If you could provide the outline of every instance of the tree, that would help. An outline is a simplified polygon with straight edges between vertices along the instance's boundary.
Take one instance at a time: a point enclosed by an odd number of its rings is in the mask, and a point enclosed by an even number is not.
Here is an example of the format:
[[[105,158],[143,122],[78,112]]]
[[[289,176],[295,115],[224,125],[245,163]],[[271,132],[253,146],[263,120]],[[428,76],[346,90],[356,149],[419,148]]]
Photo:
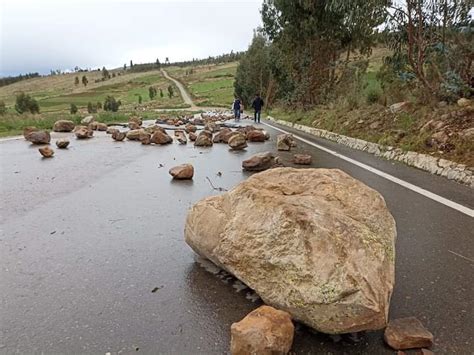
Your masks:
[[[168,94],[169,98],[172,98],[174,93],[174,91],[172,85],[169,85],[168,88]]]
[[[140,94],[138,97],[138,103],[141,104],[142,104],[142,97]]]
[[[170,65],[170,62],[168,57],[166,57],[165,60],[165,64]]]
[[[163,98],[164,96],[163,90],[160,88],[160,97]]]
[[[124,63],[123,70],[126,71],[127,67],[126,63],[125,65]]]
[[[87,86],[88,82],[88,80],[86,76],[84,74],[82,77],[82,84],[85,86]]]
[[[133,68],[133,63],[131,59],[130,62],[130,68]]]
[[[157,68],[160,68],[161,66],[161,64],[158,58],[157,57],[155,64]]]
[[[97,110],[102,109],[102,103],[101,102],[97,102],[96,106]]]
[[[106,97],[103,107],[105,111],[108,111],[117,112],[121,104],[121,100],[117,101],[114,97],[109,95],[109,96]]]
[[[78,76],[76,76],[74,82],[75,86],[79,85],[80,81]]]
[[[33,114],[38,113],[39,113],[39,106],[36,100],[29,95],[22,92],[21,92],[16,96],[16,100],[15,109],[18,113],[22,114],[26,112],[29,112]]]
[[[110,78],[110,74],[106,68],[105,69],[105,65],[102,69],[102,76],[104,79],[105,80]]]
[[[0,101],[0,115],[4,115],[6,112],[7,111],[6,106],[4,101]]]
[[[71,103],[70,106],[70,112],[71,114],[75,114],[79,111],[78,110],[77,106],[73,103]]]
[[[151,86],[149,88],[149,94],[150,100],[153,100],[154,98],[155,96],[156,98],[157,92],[156,88],[155,88]]]

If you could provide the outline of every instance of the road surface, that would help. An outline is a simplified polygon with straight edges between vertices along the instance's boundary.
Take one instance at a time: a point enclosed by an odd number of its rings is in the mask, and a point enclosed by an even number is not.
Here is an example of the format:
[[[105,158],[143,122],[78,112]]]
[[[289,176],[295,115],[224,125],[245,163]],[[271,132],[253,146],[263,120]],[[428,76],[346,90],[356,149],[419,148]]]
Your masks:
[[[221,354],[229,351],[230,326],[262,303],[255,294],[230,276],[199,260],[184,241],[183,230],[187,209],[201,198],[218,193],[209,184],[207,177],[217,186],[229,189],[249,176],[241,171],[241,161],[255,153],[274,149],[277,130],[266,126],[272,138],[268,142],[251,144],[245,152],[230,152],[225,144],[202,150],[191,145],[145,146],[135,142],[114,142],[106,134],[99,132],[89,141],[71,140],[70,149],[57,151],[53,159],[41,159],[37,149],[22,139],[0,141],[1,186],[0,283],[0,353],[123,353]],[[467,354],[473,351],[473,314],[474,222],[472,217],[310,145],[299,142],[298,148],[290,153],[278,152],[284,163],[290,167],[292,154],[301,152],[313,154],[313,167],[339,168],[379,191],[384,197],[397,223],[396,284],[391,305],[391,317],[416,316],[435,334],[435,353],[448,354]],[[304,138],[432,192],[470,209],[474,207],[473,193],[470,188],[408,167],[301,134]],[[350,336],[334,337],[314,333],[298,324],[293,349],[297,354],[394,354],[384,344],[381,332],[362,333]],[[190,161],[196,168],[193,182],[173,182],[168,173],[169,167]],[[53,133],[53,138],[72,135]]]

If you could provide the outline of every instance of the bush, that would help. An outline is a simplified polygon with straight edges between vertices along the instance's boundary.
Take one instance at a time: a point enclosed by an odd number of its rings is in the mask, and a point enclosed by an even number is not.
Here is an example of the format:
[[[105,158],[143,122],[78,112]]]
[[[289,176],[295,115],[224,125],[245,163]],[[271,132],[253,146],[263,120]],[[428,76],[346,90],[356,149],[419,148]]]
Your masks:
[[[138,97],[138,103],[141,104],[142,102],[142,97],[140,94]]]
[[[87,106],[88,113],[96,113],[97,111],[97,106],[92,104],[90,101]]]
[[[23,113],[28,112],[33,113],[31,114],[39,113],[39,106],[36,100],[29,95],[22,92],[17,95],[16,100],[15,109],[18,113],[23,114]]]
[[[117,112],[121,104],[121,100],[117,101],[114,97],[109,95],[109,96],[106,97],[103,107],[105,111],[108,111]]]
[[[6,112],[6,106],[4,102],[5,101],[0,101],[0,115],[4,115]]]
[[[370,90],[367,94],[366,100],[368,104],[374,104],[378,102],[379,102],[381,95],[379,91],[377,90]]]
[[[76,105],[72,103],[70,106],[70,113],[72,114],[76,114],[78,111],[78,109]]]
[[[102,109],[102,103],[101,102],[97,102],[96,106],[97,108],[97,110]]]

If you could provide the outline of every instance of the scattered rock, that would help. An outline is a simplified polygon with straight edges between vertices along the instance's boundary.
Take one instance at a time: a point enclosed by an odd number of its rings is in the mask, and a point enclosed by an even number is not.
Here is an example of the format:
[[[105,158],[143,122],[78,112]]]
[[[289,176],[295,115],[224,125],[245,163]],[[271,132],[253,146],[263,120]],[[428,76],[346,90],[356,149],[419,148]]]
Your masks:
[[[185,132],[181,130],[176,130],[175,132],[175,136],[177,140],[180,144],[185,145],[187,144],[187,138]]]
[[[294,156],[293,163],[299,165],[311,165],[312,161],[312,156],[307,154],[295,154]]]
[[[119,129],[111,127],[109,127],[106,132],[108,134],[112,134],[116,132],[117,131],[119,131]]]
[[[117,130],[116,132],[112,133],[112,138],[116,141],[123,141],[126,137],[127,134],[125,132],[121,132]]]
[[[108,127],[107,124],[103,123],[97,123],[97,125],[96,129],[99,131],[107,131]]]
[[[54,150],[47,146],[46,147],[40,148],[38,149],[42,156],[46,158],[49,158],[53,156],[54,154]]]
[[[278,164],[278,157],[276,157],[270,152],[264,152],[255,155],[248,159],[242,162],[242,168],[247,171],[261,171],[266,170],[273,167]]]
[[[203,131],[202,130],[195,141],[194,146],[199,147],[209,147],[213,145],[212,137],[212,133],[206,130]]]
[[[169,171],[170,175],[172,175],[174,179],[180,180],[191,179],[193,178],[194,173],[194,169],[192,165],[190,164],[184,164],[171,168]]]
[[[93,130],[97,130],[98,126],[98,123],[94,121],[92,122],[88,125],[89,130],[90,129]]]
[[[158,131],[160,131],[164,133],[166,133],[165,129],[162,128],[162,127],[155,125],[147,127],[146,126],[145,131],[148,133],[153,134]]]
[[[162,145],[169,144],[173,142],[173,139],[165,132],[158,130],[151,136],[151,142],[155,144]]]
[[[73,131],[75,127],[75,123],[73,121],[67,120],[59,120],[55,122],[53,126],[53,131],[56,132],[71,132]]]
[[[392,113],[408,112],[412,107],[412,104],[409,102],[401,102],[393,104],[389,107],[389,108]]]
[[[269,306],[264,305],[253,311],[240,321],[231,325],[231,355],[241,355],[260,354],[264,355],[279,354],[285,354],[289,353],[293,342],[294,334],[294,326],[292,322],[291,317],[287,312],[281,311]]]
[[[289,312],[293,318],[321,332],[333,334],[381,329],[386,325],[390,300],[394,283],[394,261],[396,230],[395,222],[380,194],[342,171],[335,169],[307,169],[277,168],[255,174],[227,193],[207,198],[194,205],[188,213],[185,230],[186,242],[199,254],[235,276],[258,294],[265,303]]]
[[[232,131],[222,137],[223,139],[223,143],[224,143],[228,144],[230,139],[234,136],[243,134],[237,131]],[[244,137],[245,138],[246,138],[245,134]]]
[[[228,128],[222,128],[213,138],[213,143],[225,143],[226,139],[228,142],[228,137],[231,132],[232,134],[232,130]]]
[[[193,142],[196,141],[197,137],[197,135],[195,133],[191,132],[189,134],[189,140]]]
[[[44,130],[45,131],[33,131],[28,134],[27,133],[26,140],[34,144],[49,144],[51,140],[51,137],[49,132]]]
[[[467,107],[471,105],[472,103],[470,99],[462,98],[460,98],[457,102],[458,106],[461,107]]]
[[[139,117],[134,116],[129,118],[129,124],[133,122],[134,123],[138,125],[139,127],[142,126],[143,122],[141,118]]]
[[[56,140],[56,145],[59,149],[63,149],[67,148],[70,143],[71,142],[67,139],[63,138]]]
[[[293,136],[290,134],[282,134],[277,136],[277,150],[282,151],[290,151],[293,145]]]
[[[94,121],[94,117],[90,115],[91,116],[87,116],[81,120],[81,124],[86,126],[90,124]]]
[[[146,132],[142,129],[138,129],[136,130],[131,130],[126,133],[126,136],[128,140],[137,141],[141,140],[140,139],[140,135]]]
[[[431,347],[433,344],[433,336],[416,317],[408,317],[390,321],[386,329],[385,328],[384,338],[387,344],[395,350],[400,350],[416,348],[422,348]]]
[[[187,133],[195,133],[197,131],[197,127],[196,126],[191,124],[187,124],[185,127],[186,134]]]
[[[27,136],[31,133],[34,132],[39,131],[39,129],[33,126],[28,126],[23,129],[23,135],[26,140],[28,140]]]
[[[144,132],[141,133],[139,137],[140,142],[144,145],[148,145],[151,144],[151,134],[148,133],[144,131]]]
[[[92,137],[93,136],[93,132],[89,127],[83,126],[76,126],[75,131],[74,131],[77,138],[80,139],[87,139]]]
[[[233,135],[229,138],[228,143],[229,147],[233,150],[242,150],[246,148],[247,146],[246,137],[245,135],[241,133],[236,133],[238,134]]]
[[[130,121],[128,124],[129,129],[132,130],[136,130],[141,128],[141,125],[134,121]]]
[[[205,124],[204,129],[205,130],[209,131],[213,133],[218,132],[220,128],[219,127],[215,122],[209,122]]]
[[[262,132],[264,133],[265,139],[265,140],[269,140],[270,139],[270,135],[267,131],[263,130]]]
[[[247,133],[247,140],[250,142],[264,142],[266,139],[264,132],[260,130],[253,130]]]

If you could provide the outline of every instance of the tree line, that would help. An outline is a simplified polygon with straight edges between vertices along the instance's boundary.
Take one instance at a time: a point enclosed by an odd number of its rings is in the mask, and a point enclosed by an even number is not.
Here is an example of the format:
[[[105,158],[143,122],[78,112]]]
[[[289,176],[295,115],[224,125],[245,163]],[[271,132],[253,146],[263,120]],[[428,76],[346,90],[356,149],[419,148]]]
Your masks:
[[[270,104],[277,101],[293,107],[308,108],[331,101],[338,97],[360,92],[368,65],[368,58],[374,48],[380,45],[390,49],[390,54],[384,58],[383,66],[378,72],[378,79],[382,84],[383,94],[395,101],[397,94],[409,93],[419,98],[433,98],[440,100],[453,101],[460,97],[473,95],[473,76],[472,62],[474,58],[474,25],[469,13],[474,4],[474,0],[401,0],[397,1],[377,0],[316,0],[312,1],[298,0],[264,0],[261,11],[263,27],[256,30],[251,44],[247,52],[243,54],[236,74],[235,93],[248,104],[256,92],[262,93]]]
[[[12,84],[16,82],[32,78],[39,77],[40,77],[39,73],[35,72],[33,73],[21,74],[17,76],[11,76],[0,78],[0,87],[1,87]]]

